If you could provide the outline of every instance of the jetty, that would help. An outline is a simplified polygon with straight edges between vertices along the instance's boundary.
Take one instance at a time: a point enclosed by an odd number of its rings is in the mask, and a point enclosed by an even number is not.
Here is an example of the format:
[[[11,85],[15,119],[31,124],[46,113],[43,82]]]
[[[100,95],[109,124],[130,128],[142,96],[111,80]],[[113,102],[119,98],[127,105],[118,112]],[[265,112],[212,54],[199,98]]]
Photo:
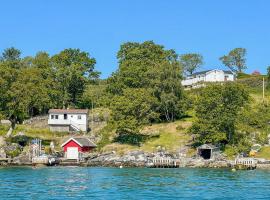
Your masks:
[[[242,158],[237,157],[235,160],[234,164],[234,168],[240,170],[252,170],[257,168],[257,160],[253,158],[245,157],[240,157]]]
[[[161,157],[157,156],[159,157],[154,157],[152,160],[152,164],[148,166],[150,167],[153,168],[179,168],[180,166],[180,161],[179,159],[175,159],[170,157]]]

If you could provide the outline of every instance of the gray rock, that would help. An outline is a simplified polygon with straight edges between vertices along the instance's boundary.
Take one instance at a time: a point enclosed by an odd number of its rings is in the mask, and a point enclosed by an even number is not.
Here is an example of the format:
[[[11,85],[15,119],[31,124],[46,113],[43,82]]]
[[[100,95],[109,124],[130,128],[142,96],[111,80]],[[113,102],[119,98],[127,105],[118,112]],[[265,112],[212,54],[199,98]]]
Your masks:
[[[6,153],[4,149],[5,148],[0,148],[0,158],[6,158]]]
[[[2,147],[6,146],[6,142],[4,137],[2,136],[0,136],[0,147]]]
[[[31,160],[29,159],[29,155],[22,155],[22,154],[12,159],[12,164],[21,165],[26,165],[31,164]]]

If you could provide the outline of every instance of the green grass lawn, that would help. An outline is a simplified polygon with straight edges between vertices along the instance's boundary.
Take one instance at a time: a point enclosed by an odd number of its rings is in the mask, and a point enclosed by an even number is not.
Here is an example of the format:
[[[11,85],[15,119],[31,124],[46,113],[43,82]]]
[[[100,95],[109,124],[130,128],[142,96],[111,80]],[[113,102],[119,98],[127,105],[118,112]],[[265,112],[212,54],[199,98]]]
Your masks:
[[[255,157],[260,158],[262,158],[270,160],[270,146],[264,146],[266,147],[262,147],[262,149],[257,153]]]
[[[9,127],[8,125],[7,125],[0,125],[0,136],[2,136],[6,135],[7,131],[8,133]]]
[[[144,127],[143,132],[149,132],[147,133],[155,132],[159,132],[158,136],[155,136],[149,139],[143,143],[139,146],[125,144],[113,143],[108,144],[101,148],[101,152],[115,151],[119,154],[121,155],[125,153],[126,152],[133,150],[142,150],[146,152],[153,152],[157,151],[158,147],[161,147],[166,149],[164,150],[171,152],[175,152],[180,148],[185,145],[188,144],[192,137],[188,134],[186,132],[188,128],[191,124],[191,119],[187,120],[186,119],[184,120],[178,121],[170,123],[166,123],[154,124],[153,125]]]

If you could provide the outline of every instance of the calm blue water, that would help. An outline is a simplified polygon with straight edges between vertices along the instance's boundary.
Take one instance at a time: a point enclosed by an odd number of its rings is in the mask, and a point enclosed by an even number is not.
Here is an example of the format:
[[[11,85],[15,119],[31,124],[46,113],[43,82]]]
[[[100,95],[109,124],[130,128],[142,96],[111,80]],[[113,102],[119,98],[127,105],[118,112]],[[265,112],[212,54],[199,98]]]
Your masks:
[[[0,199],[6,200],[7,199],[55,199],[53,200],[76,199],[80,200],[87,199],[148,199],[224,199],[270,199],[270,171],[265,170],[243,171],[232,172],[228,170],[214,169],[142,169],[132,168],[128,169],[108,168],[55,167],[35,169],[19,167],[17,168],[0,168]]]

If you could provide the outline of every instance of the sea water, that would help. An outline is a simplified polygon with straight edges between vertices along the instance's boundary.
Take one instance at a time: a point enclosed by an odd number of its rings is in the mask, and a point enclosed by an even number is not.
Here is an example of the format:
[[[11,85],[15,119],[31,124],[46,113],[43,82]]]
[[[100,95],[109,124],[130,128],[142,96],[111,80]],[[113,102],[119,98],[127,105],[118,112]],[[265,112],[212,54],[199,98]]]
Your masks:
[[[225,169],[189,169],[185,168],[175,169],[158,169],[136,168],[94,168],[72,167],[48,167],[33,169],[30,167],[13,167],[9,168],[0,168],[0,199],[6,200],[11,199],[17,199],[21,200],[26,199],[51,199],[56,200],[75,199],[79,200],[90,199],[126,199],[130,200],[135,199],[140,199],[144,200],[151,199],[191,199],[195,200],[200,199],[250,199],[254,200],[261,199],[270,199],[270,170],[237,171],[233,172]]]

